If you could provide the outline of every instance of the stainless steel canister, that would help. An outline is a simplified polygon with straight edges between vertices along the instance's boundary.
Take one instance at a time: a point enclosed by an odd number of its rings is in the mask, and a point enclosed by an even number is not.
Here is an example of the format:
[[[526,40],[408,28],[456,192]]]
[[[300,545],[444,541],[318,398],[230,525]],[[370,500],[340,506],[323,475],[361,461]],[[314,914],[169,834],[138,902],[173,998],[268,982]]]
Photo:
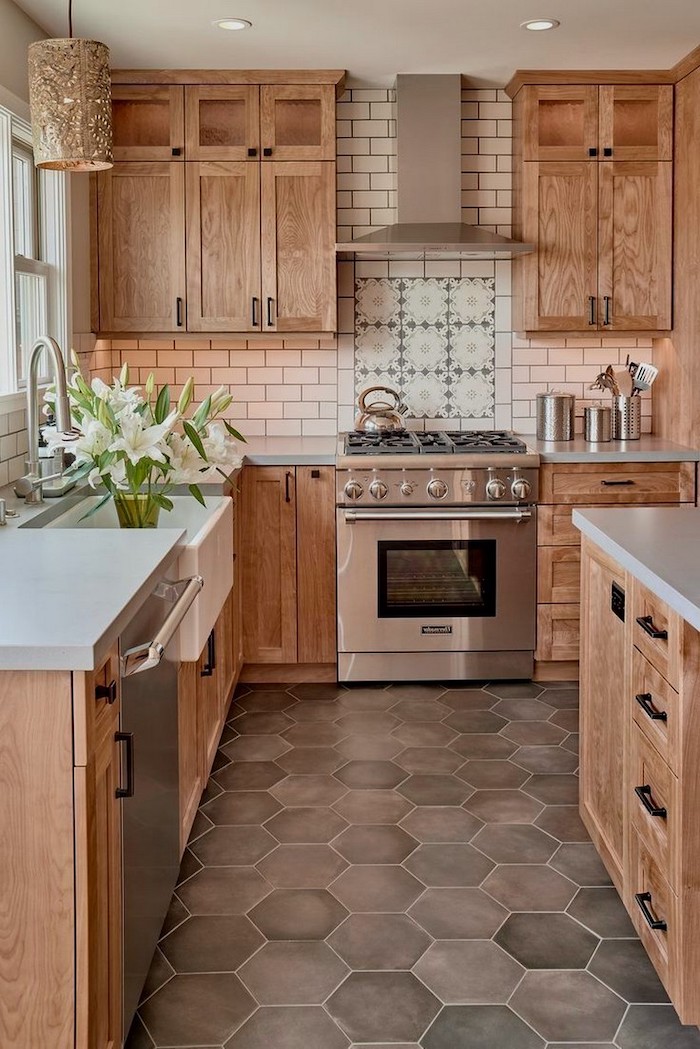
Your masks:
[[[611,433],[614,440],[638,440],[641,435],[641,399],[637,396],[619,396],[613,398]]]
[[[584,436],[586,441],[591,443],[602,442],[607,442],[611,440],[611,420],[612,412],[610,407],[599,404],[594,404],[584,408]]]
[[[536,394],[537,438],[546,441],[568,441],[574,439],[574,426],[575,398],[573,394],[559,391],[551,391],[544,393]]]

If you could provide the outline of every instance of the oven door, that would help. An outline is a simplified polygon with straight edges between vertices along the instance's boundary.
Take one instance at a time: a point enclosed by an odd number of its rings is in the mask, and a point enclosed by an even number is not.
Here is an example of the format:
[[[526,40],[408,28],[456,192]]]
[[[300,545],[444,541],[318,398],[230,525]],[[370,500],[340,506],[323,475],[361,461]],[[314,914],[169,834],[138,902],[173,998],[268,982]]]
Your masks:
[[[483,508],[467,509],[338,510],[338,630],[339,652],[532,651],[535,640],[536,513],[534,508]]]

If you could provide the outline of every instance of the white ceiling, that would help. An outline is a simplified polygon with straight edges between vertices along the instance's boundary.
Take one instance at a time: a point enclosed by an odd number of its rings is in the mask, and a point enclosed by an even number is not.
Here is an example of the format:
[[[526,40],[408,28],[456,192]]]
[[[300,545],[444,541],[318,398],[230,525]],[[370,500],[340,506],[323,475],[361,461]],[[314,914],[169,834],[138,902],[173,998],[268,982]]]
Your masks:
[[[111,47],[114,67],[346,68],[355,83],[389,85],[397,72],[462,72],[478,85],[503,85],[516,68],[668,68],[700,43],[700,3],[696,0],[115,0],[74,0],[74,35],[101,39]],[[67,36],[67,0],[16,0],[50,35]],[[562,21],[559,30],[533,34],[518,28],[523,19],[549,15]],[[238,15],[253,22],[253,30],[226,33],[211,26],[212,19]]]

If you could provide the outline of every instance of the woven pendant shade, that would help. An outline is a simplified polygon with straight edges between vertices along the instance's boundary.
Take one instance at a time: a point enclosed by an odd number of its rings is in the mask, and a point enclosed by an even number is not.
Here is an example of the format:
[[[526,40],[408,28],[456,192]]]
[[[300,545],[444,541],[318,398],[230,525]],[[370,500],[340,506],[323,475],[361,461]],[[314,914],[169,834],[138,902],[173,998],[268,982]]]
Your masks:
[[[78,172],[101,170],[113,166],[109,48],[101,42],[85,39],[67,38],[41,40],[30,45],[28,51],[30,107],[35,163],[37,167]]]

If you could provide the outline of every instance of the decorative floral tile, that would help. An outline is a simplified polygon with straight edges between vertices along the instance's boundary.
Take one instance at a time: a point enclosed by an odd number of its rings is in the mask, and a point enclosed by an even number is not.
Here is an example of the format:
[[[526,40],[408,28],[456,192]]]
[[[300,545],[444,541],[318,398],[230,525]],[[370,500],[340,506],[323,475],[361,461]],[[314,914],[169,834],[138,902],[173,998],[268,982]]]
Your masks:
[[[355,380],[357,392],[371,385],[386,383],[397,390],[415,418],[488,420],[493,418],[495,409],[495,282],[493,278],[361,278],[356,281],[355,340]]]

